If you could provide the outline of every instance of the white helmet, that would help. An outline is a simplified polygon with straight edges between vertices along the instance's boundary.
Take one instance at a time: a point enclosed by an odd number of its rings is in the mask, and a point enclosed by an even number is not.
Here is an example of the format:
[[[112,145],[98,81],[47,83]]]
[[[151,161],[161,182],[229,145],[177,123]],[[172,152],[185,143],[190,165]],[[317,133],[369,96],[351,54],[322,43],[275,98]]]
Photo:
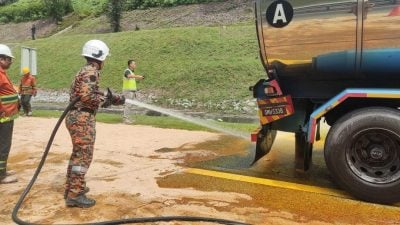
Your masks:
[[[109,49],[107,45],[103,42],[99,40],[90,40],[84,44],[82,51],[82,56],[83,56],[95,59],[100,61],[104,61],[109,53]]]
[[[4,55],[9,57],[14,58],[14,57],[11,52],[10,48],[6,45],[2,44],[0,44],[0,55]]]

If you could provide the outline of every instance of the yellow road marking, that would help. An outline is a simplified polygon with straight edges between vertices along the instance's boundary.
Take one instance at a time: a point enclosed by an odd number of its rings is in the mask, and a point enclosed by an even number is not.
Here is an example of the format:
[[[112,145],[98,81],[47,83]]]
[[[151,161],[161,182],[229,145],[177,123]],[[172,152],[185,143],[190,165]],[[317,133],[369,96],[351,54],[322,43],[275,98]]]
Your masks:
[[[344,198],[351,198],[350,196],[338,190],[307,185],[274,180],[254,177],[242,175],[228,173],[216,171],[207,170],[195,168],[188,168],[185,172],[193,174],[208,176],[226,179],[251,183],[260,184],[262,185],[288,189],[301,191],[314,193],[327,195]]]

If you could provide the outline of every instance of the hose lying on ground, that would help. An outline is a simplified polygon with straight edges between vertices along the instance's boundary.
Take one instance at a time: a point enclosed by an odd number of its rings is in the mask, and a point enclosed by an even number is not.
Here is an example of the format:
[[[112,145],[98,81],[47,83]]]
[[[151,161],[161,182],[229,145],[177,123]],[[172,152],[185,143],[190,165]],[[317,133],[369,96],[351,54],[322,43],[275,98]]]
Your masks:
[[[198,222],[210,222],[222,224],[237,225],[246,225],[246,223],[239,222],[221,219],[215,218],[202,217],[184,216],[164,216],[162,217],[153,217],[133,218],[100,222],[91,223],[77,224],[75,225],[112,225],[121,224],[138,223],[161,222],[175,221]],[[43,166],[46,159],[55,136],[57,132],[59,127],[67,114],[75,104],[81,98],[77,97],[69,104],[60,117],[56,125],[53,130],[40,162],[30,182],[21,195],[13,210],[12,215],[13,221],[20,225],[39,225],[41,224],[27,222],[22,220],[18,217],[18,212],[25,198],[31,189],[39,174]]]

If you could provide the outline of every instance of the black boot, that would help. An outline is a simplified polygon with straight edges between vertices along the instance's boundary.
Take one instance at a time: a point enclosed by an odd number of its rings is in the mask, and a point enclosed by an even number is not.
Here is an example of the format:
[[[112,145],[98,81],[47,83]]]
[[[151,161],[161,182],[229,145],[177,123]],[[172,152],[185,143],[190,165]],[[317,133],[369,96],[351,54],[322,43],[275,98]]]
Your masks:
[[[80,194],[85,194],[89,192],[90,190],[90,188],[89,187],[85,187],[82,193]],[[64,199],[66,199],[68,195],[68,190],[65,190],[64,195]]]
[[[66,204],[66,206],[71,207],[88,208],[94,206],[96,202],[95,200],[87,197],[83,194],[79,194],[77,197],[73,198],[66,198],[65,202]]]

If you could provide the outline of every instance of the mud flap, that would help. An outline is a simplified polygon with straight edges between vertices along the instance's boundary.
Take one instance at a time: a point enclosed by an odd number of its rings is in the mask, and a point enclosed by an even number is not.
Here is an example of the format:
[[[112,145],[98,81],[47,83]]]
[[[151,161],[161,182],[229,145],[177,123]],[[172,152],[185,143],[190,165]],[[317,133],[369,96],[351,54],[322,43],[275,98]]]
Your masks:
[[[312,161],[312,144],[308,142],[306,133],[302,131],[300,131],[295,133],[295,167],[296,171],[302,172],[306,172],[310,168]]]
[[[256,150],[254,159],[252,163],[250,164],[252,165],[264,156],[268,154],[270,151],[276,137],[278,131],[270,129],[269,126],[263,126],[263,128],[259,130],[257,134],[256,145]]]

